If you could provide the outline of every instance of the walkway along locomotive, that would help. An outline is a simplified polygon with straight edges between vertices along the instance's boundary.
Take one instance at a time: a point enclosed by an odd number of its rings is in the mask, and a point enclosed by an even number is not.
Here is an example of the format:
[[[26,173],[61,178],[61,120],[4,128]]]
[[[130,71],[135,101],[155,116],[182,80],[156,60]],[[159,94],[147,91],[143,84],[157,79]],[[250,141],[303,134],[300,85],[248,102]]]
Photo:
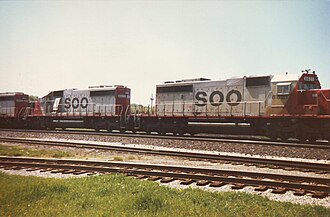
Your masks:
[[[20,104],[18,99],[12,98],[9,104],[7,94],[0,94],[0,121],[1,127],[9,127],[50,128],[92,128],[97,130],[104,129],[110,131],[114,130],[127,131],[143,131],[148,133],[155,132],[162,134],[170,133],[182,135],[186,133],[194,134],[203,132],[212,133],[232,133],[265,135],[273,139],[279,138],[283,140],[290,138],[296,138],[302,141],[308,140],[325,139],[330,140],[330,90],[322,90],[318,77],[314,72],[306,71],[299,75],[276,75],[248,76],[214,81],[204,78],[183,80],[168,82],[156,86],[156,103],[154,110],[146,114],[135,113],[130,106],[130,89],[124,86],[102,86],[92,87],[86,90],[69,89],[51,92],[38,101]]]

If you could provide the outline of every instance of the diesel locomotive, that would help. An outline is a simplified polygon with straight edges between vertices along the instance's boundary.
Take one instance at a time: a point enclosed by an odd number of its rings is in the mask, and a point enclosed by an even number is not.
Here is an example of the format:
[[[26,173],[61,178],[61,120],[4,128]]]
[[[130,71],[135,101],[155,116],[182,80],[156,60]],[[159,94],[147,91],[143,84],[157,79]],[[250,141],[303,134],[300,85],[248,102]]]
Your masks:
[[[131,108],[130,101],[131,90],[123,85],[107,86],[106,85],[90,87],[86,90],[70,89],[53,91],[36,101],[29,101],[29,96],[23,93],[0,93],[0,127],[9,127],[47,128],[51,129],[58,128],[91,128],[97,130],[118,130],[122,132],[126,131],[155,132],[162,134],[170,133],[175,134],[217,133],[265,135],[275,140],[279,139],[284,140],[291,138],[312,142],[318,139],[330,140],[330,90],[321,89],[321,84],[316,73],[307,70],[298,75],[289,74],[281,75],[269,75],[247,76],[222,80],[212,80],[204,78],[168,81],[156,86],[156,102],[154,109],[145,114],[138,113]]]

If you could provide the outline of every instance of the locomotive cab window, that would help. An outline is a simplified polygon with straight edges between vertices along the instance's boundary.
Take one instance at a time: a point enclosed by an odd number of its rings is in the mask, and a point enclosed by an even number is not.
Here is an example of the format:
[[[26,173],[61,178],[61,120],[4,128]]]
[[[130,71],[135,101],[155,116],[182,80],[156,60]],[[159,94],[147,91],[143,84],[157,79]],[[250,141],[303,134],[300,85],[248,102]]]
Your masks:
[[[291,90],[291,83],[281,83],[277,84],[277,94],[280,95],[286,95],[290,94]]]
[[[299,82],[299,88],[300,92],[302,90],[309,90],[320,89],[320,85],[312,83],[305,83]]]

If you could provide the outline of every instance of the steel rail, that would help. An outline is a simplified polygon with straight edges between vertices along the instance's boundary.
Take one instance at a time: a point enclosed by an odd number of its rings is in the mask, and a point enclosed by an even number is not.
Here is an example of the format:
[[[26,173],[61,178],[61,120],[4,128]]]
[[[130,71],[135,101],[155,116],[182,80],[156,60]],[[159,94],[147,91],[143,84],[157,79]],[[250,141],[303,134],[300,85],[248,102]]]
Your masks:
[[[116,137],[139,138],[154,139],[175,140],[188,141],[211,142],[219,142],[237,144],[242,144],[259,145],[268,146],[289,147],[300,148],[323,149],[330,149],[329,143],[317,144],[303,143],[303,144],[291,142],[267,141],[262,140],[240,139],[236,139],[222,138],[203,136],[193,136],[195,137],[188,136],[156,135],[147,134],[129,133],[113,133],[99,132],[83,131],[63,130],[59,131],[53,130],[55,131],[41,130],[14,130],[17,132],[25,132],[48,133],[57,133],[79,135],[86,135],[109,136]],[[12,129],[9,130],[5,129],[0,129],[0,131],[12,131]]]
[[[218,169],[201,168],[193,167],[177,166],[153,164],[147,164],[127,162],[112,162],[84,160],[64,159],[35,158],[10,157],[6,157],[0,156],[0,161],[2,162],[14,160],[15,161],[32,162],[58,164],[78,164],[99,166],[116,167],[130,168],[147,169],[158,170],[177,171],[189,173],[192,172],[204,174],[222,175],[235,176],[239,175],[240,176],[258,178],[264,178],[291,181],[309,182],[320,183],[328,185],[330,184],[330,179],[324,178],[320,178],[300,176],[282,175],[278,174],[264,173],[256,172],[238,171]]]
[[[282,175],[276,174],[260,173],[256,173],[237,171],[231,171],[211,169],[182,167],[162,165],[140,164],[133,163],[113,162],[92,161],[72,160],[51,159],[39,158],[0,157],[0,166],[3,167],[28,168],[35,168],[42,169],[46,168],[68,170],[78,170],[88,172],[113,173],[119,173],[136,176],[140,175],[152,177],[165,177],[179,179],[189,179],[195,182],[198,180],[202,180],[222,182],[228,184],[240,184],[258,187],[262,186],[266,186],[270,188],[285,188],[288,190],[300,191],[304,190],[310,193],[321,192],[327,195],[330,195],[330,179]]]
[[[153,149],[133,147],[113,145],[106,145],[74,142],[42,140],[32,139],[14,138],[0,137],[0,141],[4,142],[8,142],[30,144],[46,145],[57,146],[72,147],[79,148],[91,148],[95,149],[112,151],[125,152],[146,154],[179,157],[183,157],[204,160],[214,160],[219,161],[234,162],[246,164],[261,165],[274,166],[282,168],[296,168],[306,170],[316,171],[321,172],[330,172],[330,164],[296,161],[283,160],[273,159],[259,158],[255,157],[237,156],[233,156],[216,154],[212,154],[192,152],[177,151],[160,149]]]

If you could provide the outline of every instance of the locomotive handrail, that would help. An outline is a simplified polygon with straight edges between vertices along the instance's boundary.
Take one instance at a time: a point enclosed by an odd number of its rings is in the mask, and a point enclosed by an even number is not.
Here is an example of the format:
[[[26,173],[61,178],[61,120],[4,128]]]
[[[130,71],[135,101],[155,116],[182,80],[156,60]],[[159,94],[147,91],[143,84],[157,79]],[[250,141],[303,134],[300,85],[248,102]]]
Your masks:
[[[201,115],[203,114],[207,116],[220,116],[226,114],[230,116],[240,115],[247,116],[248,112],[247,111],[248,106],[250,105],[249,110],[258,111],[253,113],[259,116],[264,113],[261,108],[262,105],[266,105],[266,101],[250,101],[238,102],[237,106],[241,106],[241,110],[239,111],[232,106],[228,104],[218,104],[218,106],[215,106],[210,103],[206,103],[201,107],[196,107],[195,103],[177,102],[173,102],[166,103],[162,103],[156,104],[156,110],[158,115],[165,115],[163,116],[169,115],[174,116],[178,115],[182,116],[186,116],[190,113],[194,115]],[[253,110],[252,106],[255,106],[255,110]]]
[[[330,98],[328,99],[325,95],[323,91],[319,91],[319,93],[321,93],[324,98],[327,102],[330,102]]]
[[[100,115],[111,116],[116,115],[116,108],[120,108],[118,110],[118,114],[122,115],[123,113],[122,105],[99,104],[97,104],[99,103],[87,103],[84,108],[75,108],[69,107],[71,108],[65,108],[68,110],[61,110],[61,108],[66,104],[59,104],[57,110],[48,112],[46,113],[55,116],[63,117],[64,116],[71,116],[69,115],[76,116],[90,116],[90,115],[94,116],[98,115],[99,117]],[[92,107],[92,109],[88,109],[88,107]]]
[[[273,92],[271,91],[269,91],[265,97],[264,104],[265,102],[265,106],[269,105],[268,104],[269,97],[272,96]],[[267,102],[267,103],[266,104],[266,102]]]
[[[28,108],[30,107],[22,107],[17,114],[17,118],[20,117],[26,118],[26,116],[28,116],[29,109],[28,111]]]
[[[125,116],[125,117],[129,115],[128,113],[130,110],[130,105],[126,107]],[[121,105],[121,107],[122,107],[122,106]]]

